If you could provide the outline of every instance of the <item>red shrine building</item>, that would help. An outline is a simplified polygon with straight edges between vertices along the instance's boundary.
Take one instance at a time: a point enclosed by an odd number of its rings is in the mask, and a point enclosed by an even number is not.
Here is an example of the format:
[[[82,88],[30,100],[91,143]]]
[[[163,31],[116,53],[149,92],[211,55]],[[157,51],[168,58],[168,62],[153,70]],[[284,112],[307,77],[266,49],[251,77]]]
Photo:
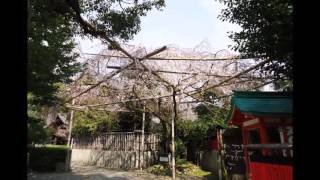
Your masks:
[[[231,101],[231,110],[228,119],[228,124],[239,129],[240,134],[242,141],[245,166],[245,175],[247,179],[256,180],[293,180],[293,175],[292,160],[293,156],[292,143],[293,123],[292,114],[292,92],[253,92],[235,91]]]

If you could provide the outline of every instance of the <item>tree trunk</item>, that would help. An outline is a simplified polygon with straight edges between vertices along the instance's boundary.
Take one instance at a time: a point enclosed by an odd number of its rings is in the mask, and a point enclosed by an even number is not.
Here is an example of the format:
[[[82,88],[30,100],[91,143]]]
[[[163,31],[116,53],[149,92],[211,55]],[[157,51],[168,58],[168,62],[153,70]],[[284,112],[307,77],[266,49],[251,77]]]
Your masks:
[[[162,147],[164,152],[167,153],[169,151],[169,147],[170,141],[168,129],[166,122],[164,120],[160,119],[160,120],[162,127],[162,136],[161,147]]]
[[[167,153],[171,151],[169,150],[170,144],[170,137],[169,139],[170,134],[169,134],[167,122],[162,118],[160,114],[161,110],[161,100],[159,100],[157,104],[157,112],[159,113],[152,112],[152,114],[158,118],[159,118],[160,122],[162,126],[162,139],[160,143],[160,146],[163,153]]]
[[[188,143],[187,146],[187,161],[193,162],[195,165],[196,161],[196,149],[192,143]]]

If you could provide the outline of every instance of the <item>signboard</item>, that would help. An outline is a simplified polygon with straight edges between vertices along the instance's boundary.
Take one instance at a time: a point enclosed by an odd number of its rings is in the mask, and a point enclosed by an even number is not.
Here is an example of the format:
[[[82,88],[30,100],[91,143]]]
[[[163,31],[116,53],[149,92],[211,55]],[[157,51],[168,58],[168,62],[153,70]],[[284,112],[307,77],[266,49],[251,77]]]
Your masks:
[[[169,162],[169,158],[167,157],[160,157],[160,162]]]
[[[161,154],[159,160],[161,162],[169,162],[170,160],[170,156],[172,155],[168,154]]]
[[[224,131],[223,136],[223,140],[224,146],[223,144],[224,154],[225,152],[224,160],[228,174],[245,174],[246,168],[245,164],[244,149],[242,143],[242,132],[240,128],[229,128]]]
[[[240,144],[225,144],[225,158],[227,170],[230,174],[244,174],[245,172],[245,166],[244,155],[243,146]]]

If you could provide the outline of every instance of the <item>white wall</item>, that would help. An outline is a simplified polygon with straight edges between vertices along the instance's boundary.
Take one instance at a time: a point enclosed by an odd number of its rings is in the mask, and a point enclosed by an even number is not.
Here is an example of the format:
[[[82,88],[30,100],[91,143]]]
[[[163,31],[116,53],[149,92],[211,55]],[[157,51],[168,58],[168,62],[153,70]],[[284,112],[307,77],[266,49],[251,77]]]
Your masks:
[[[110,168],[131,169],[139,168],[139,152],[137,151],[105,151],[101,150],[81,149],[72,149],[71,160],[71,166],[74,164],[93,165]],[[144,152],[144,167],[148,167],[150,165],[154,163],[158,160],[158,153],[156,152],[152,153],[151,151],[146,151],[148,152]]]

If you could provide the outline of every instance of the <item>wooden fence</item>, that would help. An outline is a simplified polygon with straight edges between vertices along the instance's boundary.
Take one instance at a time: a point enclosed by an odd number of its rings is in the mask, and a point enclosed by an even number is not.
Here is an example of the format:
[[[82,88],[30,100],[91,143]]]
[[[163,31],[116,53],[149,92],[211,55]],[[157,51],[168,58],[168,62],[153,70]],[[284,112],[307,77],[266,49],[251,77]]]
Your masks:
[[[85,165],[95,165],[110,168],[133,169],[141,167],[145,168],[150,166],[158,161],[159,156],[160,134],[146,133],[144,135],[144,147],[142,151],[141,132],[113,132],[111,133],[107,133],[101,134],[97,136],[85,137],[76,137],[72,138],[72,148],[71,163],[75,164],[79,163]]]
[[[140,144],[141,142],[141,136],[142,136],[140,132],[113,132],[101,134],[97,136],[85,137],[76,137],[72,138],[72,149],[92,149],[96,150],[117,151],[141,151],[142,149]],[[152,133],[144,133],[144,147],[143,151],[158,151],[160,143],[160,135]]]

